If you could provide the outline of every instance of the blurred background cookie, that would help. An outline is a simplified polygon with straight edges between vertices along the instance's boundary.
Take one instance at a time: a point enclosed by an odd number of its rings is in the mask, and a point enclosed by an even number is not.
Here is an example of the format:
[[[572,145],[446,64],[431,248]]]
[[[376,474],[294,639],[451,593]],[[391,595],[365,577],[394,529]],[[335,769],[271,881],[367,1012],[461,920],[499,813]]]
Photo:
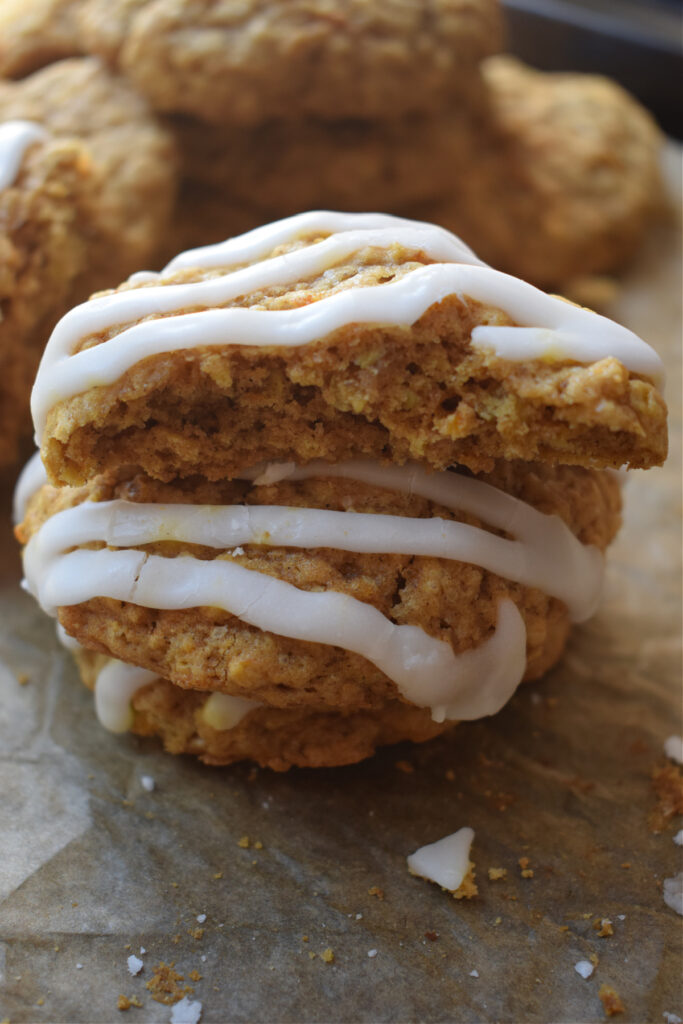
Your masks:
[[[68,307],[152,259],[166,230],[175,195],[175,160],[173,140],[149,115],[146,105],[124,81],[114,78],[96,59],[84,58],[56,63],[18,82],[0,81],[0,162],[15,156],[12,173],[0,182],[0,299],[3,308],[0,323],[0,409],[6,428],[0,441],[0,463],[12,460],[19,435],[29,432],[28,395],[43,347],[56,320]],[[17,150],[11,126],[17,122],[35,126],[36,137]]]

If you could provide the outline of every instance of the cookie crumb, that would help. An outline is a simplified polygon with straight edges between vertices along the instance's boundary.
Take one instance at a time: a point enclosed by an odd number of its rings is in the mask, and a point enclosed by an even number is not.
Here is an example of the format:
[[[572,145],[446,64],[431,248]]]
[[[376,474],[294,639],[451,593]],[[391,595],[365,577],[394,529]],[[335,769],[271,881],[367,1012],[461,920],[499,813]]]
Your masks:
[[[117,1000],[117,1009],[123,1012],[129,1010],[132,1004],[130,1000],[124,995],[120,994]]]
[[[20,686],[24,686],[28,684],[30,680],[29,673],[23,672],[17,676],[17,680]]]
[[[524,856],[518,859],[518,864],[521,870],[521,878],[531,878],[535,875],[533,869],[529,868],[530,860],[528,857]]]
[[[453,892],[453,897],[458,900],[463,899],[473,899],[478,893],[478,887],[475,881],[475,874],[473,861],[469,861],[467,872],[459,887]]]
[[[438,940],[439,936],[437,932],[429,930],[424,933],[424,937],[433,942]]]
[[[683,776],[680,765],[670,762],[655,768],[652,773],[652,784],[657,800],[657,807],[649,816],[649,825],[652,832],[660,832],[669,820],[676,815],[683,813]]]
[[[495,918],[494,923],[493,921],[494,926],[499,926],[502,922],[502,917],[499,916]]]
[[[384,900],[385,895],[383,890],[377,886],[373,886],[368,889],[368,894],[375,897],[379,900]]]
[[[192,969],[194,970],[190,971],[188,976],[191,981],[197,982],[202,980],[202,976],[196,969]]]
[[[200,927],[198,928],[192,928],[188,930],[188,934],[194,939],[198,941],[201,940],[204,934],[205,929]]]
[[[238,840],[237,845],[241,848],[245,849],[249,848],[250,844],[249,837],[245,835]]]
[[[605,1016],[610,1017],[625,1012],[625,1006],[614,988],[603,983],[599,990],[598,995],[603,1005]]]
[[[593,927],[596,930],[598,937],[607,937],[615,934],[611,920],[604,918],[602,919],[598,919],[594,922]]]
[[[320,958],[326,963],[333,963],[335,959],[334,953],[332,949],[328,947],[320,954]]]
[[[176,1003],[183,999],[187,994],[192,994],[193,989],[186,985],[182,987],[179,983],[185,981],[184,976],[174,970],[174,961],[167,965],[163,960],[157,965],[151,978],[147,981],[146,986],[155,1001],[168,1005]]]
[[[262,850],[263,849],[263,845],[262,841],[258,840],[256,840],[253,845],[254,845],[254,849],[258,850]]]
[[[498,880],[503,879],[507,876],[507,869],[503,868],[496,867],[488,868],[488,876],[489,880],[494,881]]]

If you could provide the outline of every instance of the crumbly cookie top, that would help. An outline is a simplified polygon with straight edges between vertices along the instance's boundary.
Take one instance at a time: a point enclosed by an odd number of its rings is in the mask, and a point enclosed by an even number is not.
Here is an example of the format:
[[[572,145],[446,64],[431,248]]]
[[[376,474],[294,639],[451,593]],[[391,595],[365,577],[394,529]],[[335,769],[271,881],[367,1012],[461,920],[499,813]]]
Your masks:
[[[97,296],[65,316],[49,340],[35,385],[32,406],[38,437],[53,405],[95,386],[112,383],[147,357],[201,347],[252,346],[288,348],[323,340],[341,328],[394,325],[409,328],[429,309],[454,294],[495,311],[472,330],[471,347],[492,350],[498,357],[515,362],[590,364],[608,356],[616,357],[630,372],[658,381],[663,371],[657,354],[635,334],[599,315],[542,292],[528,284],[487,267],[455,236],[436,226],[378,214],[342,214],[318,211],[285,219],[214,246],[188,251],[175,258],[160,274],[142,271],[116,292]]]

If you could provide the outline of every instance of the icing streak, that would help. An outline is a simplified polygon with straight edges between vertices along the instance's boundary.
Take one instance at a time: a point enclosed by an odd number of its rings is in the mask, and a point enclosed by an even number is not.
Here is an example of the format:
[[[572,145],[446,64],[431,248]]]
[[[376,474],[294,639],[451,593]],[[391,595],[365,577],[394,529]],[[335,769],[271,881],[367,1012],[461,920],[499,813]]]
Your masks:
[[[534,359],[588,363],[613,355],[632,371],[659,380],[663,372],[659,356],[635,334],[597,314],[548,295],[526,283],[486,266],[456,237],[436,226],[377,214],[336,214],[323,211],[291,217],[215,246],[190,251],[174,259],[161,274],[136,275],[140,287],[91,300],[69,312],[55,328],[44,353],[32,397],[32,410],[38,439],[42,434],[48,413],[55,404],[93,387],[114,383],[139,362],[151,356],[204,346],[240,345],[289,347],[308,344],[350,324],[411,326],[430,308],[450,296],[466,297],[504,311],[517,326],[478,325],[472,332],[473,347],[493,350],[499,357],[514,361]],[[346,289],[293,309],[271,310],[224,305],[260,289],[291,284],[322,274],[366,248],[387,248],[396,244],[434,260],[388,283]],[[226,273],[192,283],[165,283],[169,273],[186,268],[199,270],[217,267]],[[262,258],[279,245],[321,236],[327,237],[278,256]],[[109,337],[96,345],[76,351],[84,340],[102,333]]]
[[[566,602],[574,619],[586,618],[594,608],[600,588],[603,558],[595,549],[582,546],[558,517],[548,516],[482,482],[452,473],[429,474],[416,467],[386,467],[363,461],[330,466],[320,463],[302,467],[260,467],[245,475],[259,485],[275,478],[343,477],[423,497],[482,519],[487,525],[511,534],[514,539],[500,538],[486,530],[439,518],[424,519],[279,506],[146,505],[121,501],[82,504],[54,515],[29,542],[23,556],[27,585],[47,612],[102,596],[153,608],[178,609],[208,606],[222,609],[259,628],[289,638],[337,646],[364,656],[394,681],[405,698],[418,706],[431,707],[434,720],[474,718],[493,713],[508,700],[524,673],[527,635],[522,618],[511,600],[499,602],[496,632],[477,648],[456,655],[449,643],[432,638],[419,627],[393,623],[375,608],[340,592],[308,592],[224,558],[202,560],[186,555],[171,559],[137,550],[139,546],[163,540],[202,544],[223,552],[243,543],[425,555],[469,562],[528,586],[540,588]],[[109,546],[96,550],[82,547],[98,541]]]
[[[25,153],[32,144],[47,138],[47,132],[43,127],[33,122],[25,120],[13,120],[0,124],[0,190],[10,187],[15,181]]]

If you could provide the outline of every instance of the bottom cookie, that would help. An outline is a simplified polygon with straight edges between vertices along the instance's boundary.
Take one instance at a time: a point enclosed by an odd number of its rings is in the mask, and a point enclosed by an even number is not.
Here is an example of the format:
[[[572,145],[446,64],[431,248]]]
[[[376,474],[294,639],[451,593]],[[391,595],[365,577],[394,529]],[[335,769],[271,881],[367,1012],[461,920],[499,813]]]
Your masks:
[[[223,694],[183,689],[150,673],[81,648],[72,651],[84,683],[95,692],[98,716],[104,725],[114,731],[131,731],[139,736],[159,736],[166,751],[173,754],[193,754],[206,764],[217,766],[247,760],[276,771],[284,771],[292,767],[328,767],[352,764],[371,756],[378,747],[403,741],[424,742],[454,727],[455,722],[434,723],[428,710],[397,701],[389,701],[378,709],[342,712],[275,708]]]

